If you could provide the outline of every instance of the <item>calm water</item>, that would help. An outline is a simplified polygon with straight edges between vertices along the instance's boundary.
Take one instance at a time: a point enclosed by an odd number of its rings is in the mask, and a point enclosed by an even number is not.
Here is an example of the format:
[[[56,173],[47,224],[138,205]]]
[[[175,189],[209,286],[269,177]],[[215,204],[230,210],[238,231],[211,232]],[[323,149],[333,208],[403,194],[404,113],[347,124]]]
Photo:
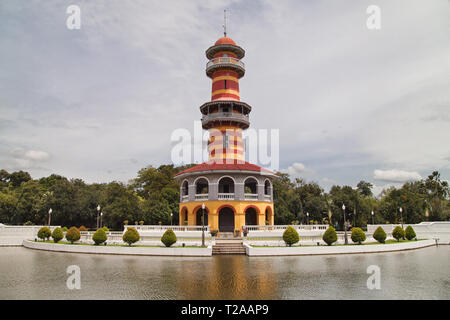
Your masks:
[[[450,299],[450,246],[440,246],[404,252],[340,256],[274,257],[218,256],[203,258],[136,257],[58,253],[31,250],[21,247],[0,248],[0,299],[412,299]],[[368,290],[366,284],[367,278],[366,267],[375,264],[381,268],[381,290]],[[66,286],[67,277],[66,268],[70,265],[78,265],[81,269],[81,290],[69,290]]]

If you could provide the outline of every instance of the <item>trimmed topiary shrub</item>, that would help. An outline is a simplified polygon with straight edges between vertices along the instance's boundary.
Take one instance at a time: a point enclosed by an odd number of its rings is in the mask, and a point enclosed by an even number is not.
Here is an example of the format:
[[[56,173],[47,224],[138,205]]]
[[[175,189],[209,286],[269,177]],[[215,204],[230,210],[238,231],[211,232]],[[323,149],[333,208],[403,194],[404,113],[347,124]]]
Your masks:
[[[80,232],[77,228],[73,226],[66,232],[66,236],[65,236],[67,240],[73,244],[74,242],[79,240],[81,236],[80,233]]]
[[[393,237],[399,242],[399,240],[405,237],[405,232],[400,226],[396,226],[398,227],[395,227],[392,233]]]
[[[98,245],[106,241],[107,240],[107,236],[105,230],[102,228],[101,228],[97,230],[92,237],[92,239],[96,245]]]
[[[412,240],[412,239],[416,238],[416,234],[413,228],[411,227],[413,226],[408,226],[405,230],[405,236],[408,240]]]
[[[337,234],[335,230],[331,225],[324,233],[322,238],[325,243],[330,246],[331,245],[335,242],[337,241]]]
[[[51,230],[47,227],[41,227],[38,232],[37,235],[41,240],[49,239],[51,235]]]
[[[58,242],[64,238],[63,230],[60,228],[58,227],[54,229],[51,235],[53,239],[53,240],[56,244]]]
[[[168,229],[163,235],[161,238],[161,242],[167,247],[169,247],[173,244],[176,243],[177,239],[175,234],[172,229]]]
[[[106,232],[109,232],[110,231],[109,228],[108,229],[105,225],[104,227],[101,228]]]
[[[380,243],[385,243],[385,241],[387,236],[383,228],[380,225],[375,231],[372,237]]]
[[[130,246],[134,243],[140,240],[140,236],[138,232],[135,228],[131,227],[128,227],[126,232],[123,235],[123,241],[129,245]]]
[[[29,221],[28,221],[24,223],[24,226],[29,226],[34,225],[33,222]]]
[[[81,227],[80,225],[79,231],[82,232],[87,232],[88,230],[83,224]]]
[[[68,230],[69,229],[65,226],[62,228],[63,232],[67,232]]]
[[[211,236],[215,237],[218,233],[218,230],[212,230],[210,231],[211,235]]]
[[[300,241],[299,236],[297,232],[292,226],[288,226],[286,230],[284,231],[283,235],[283,239],[286,244],[286,245],[291,246],[296,243]]]
[[[356,243],[360,244],[366,240],[366,236],[364,232],[361,228],[355,227],[353,228],[352,229],[351,238],[354,243]]]

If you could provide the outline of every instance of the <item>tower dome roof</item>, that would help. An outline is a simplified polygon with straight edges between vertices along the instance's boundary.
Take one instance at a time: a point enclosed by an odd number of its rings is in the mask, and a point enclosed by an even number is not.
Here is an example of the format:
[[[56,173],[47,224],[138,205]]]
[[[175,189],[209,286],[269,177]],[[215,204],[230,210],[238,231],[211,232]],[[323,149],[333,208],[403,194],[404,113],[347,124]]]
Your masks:
[[[227,37],[222,37],[218,39],[215,43],[215,45],[219,45],[224,44],[232,45],[236,46],[236,43],[231,38]]]

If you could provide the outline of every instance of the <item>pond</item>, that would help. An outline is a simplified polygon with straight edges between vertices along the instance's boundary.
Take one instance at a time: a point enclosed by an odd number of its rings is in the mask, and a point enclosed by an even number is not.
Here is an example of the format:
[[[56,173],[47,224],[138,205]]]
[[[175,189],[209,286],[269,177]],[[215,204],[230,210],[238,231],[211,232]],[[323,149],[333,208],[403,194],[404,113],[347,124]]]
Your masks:
[[[450,246],[441,246],[401,252],[344,255],[281,257],[216,256],[203,258],[122,256],[59,253],[33,250],[20,247],[0,247],[0,299],[450,299]],[[68,290],[66,282],[70,275],[65,272],[70,265],[80,266],[81,278],[81,290]],[[371,265],[377,265],[380,269],[380,289],[367,289],[367,267]]]

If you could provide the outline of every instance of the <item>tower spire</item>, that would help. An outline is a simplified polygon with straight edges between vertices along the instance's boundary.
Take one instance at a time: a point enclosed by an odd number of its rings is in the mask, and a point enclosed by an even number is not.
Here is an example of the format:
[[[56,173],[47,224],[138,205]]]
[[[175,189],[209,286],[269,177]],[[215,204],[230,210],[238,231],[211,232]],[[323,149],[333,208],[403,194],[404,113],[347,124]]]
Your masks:
[[[224,22],[223,26],[224,30],[224,34],[225,38],[227,35],[226,26],[227,28],[226,22],[227,22],[226,18],[227,20],[226,11],[227,11],[225,8],[224,13]]]

